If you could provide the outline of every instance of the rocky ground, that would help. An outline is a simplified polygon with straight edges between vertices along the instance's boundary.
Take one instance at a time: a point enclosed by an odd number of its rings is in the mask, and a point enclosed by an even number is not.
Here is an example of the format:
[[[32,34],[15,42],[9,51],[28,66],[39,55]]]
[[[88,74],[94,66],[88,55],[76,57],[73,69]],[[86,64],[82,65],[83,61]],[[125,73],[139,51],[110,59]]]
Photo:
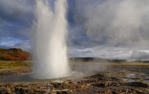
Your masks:
[[[0,94],[28,94],[32,93],[36,94],[149,94],[149,67],[147,66],[112,66],[106,70],[102,71],[97,71],[92,74],[88,75],[84,75],[80,77],[66,78],[65,79],[51,80],[41,81],[43,80],[37,81],[9,81],[9,80],[4,82],[4,80],[0,80]],[[10,70],[6,70],[0,71],[0,75],[1,79],[5,79],[5,78],[17,75],[22,75],[27,74],[31,72],[31,69],[29,68],[19,68],[21,69]]]

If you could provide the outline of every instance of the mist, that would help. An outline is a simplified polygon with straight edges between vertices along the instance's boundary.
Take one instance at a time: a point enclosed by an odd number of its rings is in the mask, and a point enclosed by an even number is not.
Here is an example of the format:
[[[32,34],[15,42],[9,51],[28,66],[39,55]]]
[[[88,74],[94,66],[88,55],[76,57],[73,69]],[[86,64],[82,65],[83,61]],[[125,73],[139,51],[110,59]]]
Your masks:
[[[73,16],[73,21],[75,25],[76,26],[72,25],[71,33],[69,38],[72,40],[75,40],[76,47],[78,47],[79,51],[75,50],[79,53],[83,54],[80,56],[83,56],[84,52],[88,52],[90,54],[87,56],[92,56],[97,57],[101,56],[100,53],[104,57],[103,55],[107,55],[111,54],[116,55],[115,58],[119,58],[117,54],[126,56],[124,58],[129,57],[128,55],[132,54],[134,50],[148,50],[149,32],[149,26],[148,28],[149,20],[149,1],[147,0],[139,1],[141,0],[91,0],[93,1],[87,0],[75,0],[75,8],[72,9],[74,15]],[[79,38],[78,37],[78,41],[74,36],[79,36],[79,34],[83,36]],[[119,51],[121,53],[114,54],[115,52],[114,51],[118,52]],[[110,53],[108,54],[105,53]]]

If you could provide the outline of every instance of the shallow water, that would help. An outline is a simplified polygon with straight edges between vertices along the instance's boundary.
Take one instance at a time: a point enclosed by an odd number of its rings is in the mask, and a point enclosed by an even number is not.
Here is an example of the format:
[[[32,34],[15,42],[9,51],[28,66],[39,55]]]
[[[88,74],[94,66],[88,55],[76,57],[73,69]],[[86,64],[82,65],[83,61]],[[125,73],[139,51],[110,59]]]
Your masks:
[[[136,80],[129,80],[125,83],[137,82]]]
[[[136,76],[136,74],[132,73],[131,73],[126,76],[129,78],[135,78]]]
[[[0,81],[1,82],[29,82],[42,81],[48,81],[61,82],[64,80],[67,80],[79,77],[82,77],[83,75],[83,73],[73,72],[72,71],[71,76],[67,77],[60,78],[46,79],[35,79],[29,76],[32,74],[26,74],[16,75],[8,77],[1,78]]]
[[[143,81],[148,82],[149,77],[148,70],[143,68],[137,68],[141,66],[130,67],[132,66],[112,66],[112,67],[104,65],[103,63],[103,65],[100,63],[80,63],[82,62],[79,63],[71,64],[72,73],[71,73],[72,75],[68,77],[59,78],[53,79],[55,78],[51,79],[34,79],[30,77],[30,74],[23,74],[15,75],[7,77],[2,78],[1,77],[0,82],[11,82],[9,81],[15,82],[19,82],[26,81],[24,82],[40,81],[46,81],[63,80],[68,80],[70,79],[74,81],[75,83],[75,81],[79,81],[85,76],[95,74],[99,72],[102,73],[102,71],[106,72],[111,71],[115,71],[120,70],[118,71],[124,70],[125,73],[127,73],[126,77],[122,77],[122,80],[128,82]],[[140,70],[144,71],[145,72],[140,72]]]
[[[142,82],[149,83],[149,80],[145,80]]]

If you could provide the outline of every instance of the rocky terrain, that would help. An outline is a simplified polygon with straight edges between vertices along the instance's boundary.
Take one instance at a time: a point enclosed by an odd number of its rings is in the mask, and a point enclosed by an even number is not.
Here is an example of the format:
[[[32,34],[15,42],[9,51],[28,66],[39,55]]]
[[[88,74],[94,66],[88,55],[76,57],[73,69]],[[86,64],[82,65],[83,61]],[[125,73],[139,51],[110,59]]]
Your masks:
[[[24,80],[20,81],[18,80],[12,81],[12,77],[13,75],[15,79],[17,79],[17,75],[22,75],[23,78],[28,75],[25,75],[31,73],[31,68],[23,68],[11,70],[0,71],[1,82],[0,83],[0,94],[28,94],[32,93],[39,94],[149,94],[149,67],[147,66],[116,66],[114,65],[112,66],[106,70],[102,71],[97,71],[90,75],[86,75],[70,77],[58,79],[44,80]],[[10,78],[9,80],[5,80],[6,78]]]

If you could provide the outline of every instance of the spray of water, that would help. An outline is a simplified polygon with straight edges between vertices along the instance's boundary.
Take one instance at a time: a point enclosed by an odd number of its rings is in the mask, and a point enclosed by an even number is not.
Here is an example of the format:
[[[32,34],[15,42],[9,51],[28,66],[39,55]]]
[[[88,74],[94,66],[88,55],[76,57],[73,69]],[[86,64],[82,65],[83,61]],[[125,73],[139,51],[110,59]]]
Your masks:
[[[67,4],[66,0],[56,0],[54,6],[54,10],[52,10],[47,0],[36,0],[35,13],[36,20],[33,25],[32,30],[33,49],[33,72],[32,76],[33,78],[42,79],[56,78],[65,77],[69,75],[69,68],[67,58],[67,49],[65,39],[67,32],[67,22],[65,16],[66,16]]]

